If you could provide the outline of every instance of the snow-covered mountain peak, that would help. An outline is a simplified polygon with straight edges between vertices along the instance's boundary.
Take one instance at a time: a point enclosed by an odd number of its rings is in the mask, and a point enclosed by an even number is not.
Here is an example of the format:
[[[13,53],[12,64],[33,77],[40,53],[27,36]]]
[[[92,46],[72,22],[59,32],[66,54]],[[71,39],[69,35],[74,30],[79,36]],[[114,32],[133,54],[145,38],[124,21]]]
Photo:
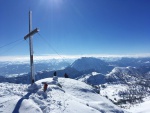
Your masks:
[[[92,87],[82,82],[76,80],[70,79],[59,78],[58,80],[59,86],[53,82],[52,78],[46,78],[48,79],[43,79],[36,82],[34,88],[32,89],[29,85],[6,83],[0,83],[1,90],[0,91],[0,98],[1,96],[0,103],[0,112],[3,113],[11,113],[9,112],[16,113],[45,113],[96,113],[106,112],[113,113],[124,113],[124,111],[112,103],[104,97],[100,96],[99,94],[95,93]],[[46,82],[48,85],[47,92],[43,92],[43,84],[41,84]]]
[[[101,73],[93,72],[92,73],[93,76],[100,74]]]
[[[91,85],[95,85],[104,84],[106,82],[105,77],[105,75],[100,73],[94,72],[93,72],[89,74],[86,74],[77,78],[78,80],[86,83]]]
[[[134,75],[134,76],[138,75],[139,77],[140,74],[136,68],[135,67],[131,67],[129,66],[127,67],[116,67],[108,74],[106,75],[116,74],[117,73],[125,75]]]
[[[106,75],[107,79],[107,81],[112,82],[129,83],[135,83],[140,80],[138,79],[144,77],[142,75],[137,68],[128,66],[129,67],[115,67],[110,73]]]

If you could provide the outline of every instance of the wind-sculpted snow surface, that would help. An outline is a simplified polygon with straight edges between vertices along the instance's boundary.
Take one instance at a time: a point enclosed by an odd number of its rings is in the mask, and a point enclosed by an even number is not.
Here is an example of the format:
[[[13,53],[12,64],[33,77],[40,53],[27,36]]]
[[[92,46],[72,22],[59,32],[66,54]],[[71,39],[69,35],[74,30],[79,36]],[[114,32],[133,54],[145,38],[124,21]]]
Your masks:
[[[48,79],[43,79],[38,81],[33,85],[32,86],[24,84],[2,83],[0,83],[0,89],[1,87],[0,94],[0,113],[126,113],[125,111],[113,104],[108,100],[104,97],[100,96],[99,94],[95,93],[92,87],[86,84],[76,80],[70,79],[59,78],[58,80],[59,86],[50,78],[46,78]],[[45,82],[47,82],[48,86],[47,91],[43,93],[43,84],[41,84]]]

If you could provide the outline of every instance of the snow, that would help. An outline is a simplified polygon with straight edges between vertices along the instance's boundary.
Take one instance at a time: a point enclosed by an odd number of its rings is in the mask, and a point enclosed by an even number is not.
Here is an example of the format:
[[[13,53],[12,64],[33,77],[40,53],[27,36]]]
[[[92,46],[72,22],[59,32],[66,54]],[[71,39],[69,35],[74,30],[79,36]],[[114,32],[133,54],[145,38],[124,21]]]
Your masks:
[[[103,84],[106,82],[105,77],[105,75],[100,73],[94,72],[93,72],[89,74],[86,74],[75,79],[79,79],[77,80],[84,82],[88,84],[96,85]]]
[[[139,70],[134,67],[128,67],[130,66],[126,67],[115,67],[110,73],[106,74],[107,78],[107,80],[112,82],[125,83],[130,84],[133,83],[131,84],[138,82],[136,81],[142,80],[139,78],[143,78],[143,75],[138,71]]]
[[[22,84],[6,83],[0,83],[0,113],[52,113],[105,113],[125,113],[127,112],[123,110],[115,105],[107,99],[94,92],[94,89],[90,86],[82,82],[75,80],[67,78],[58,78],[59,87],[52,78],[47,78],[38,81],[33,85]],[[47,91],[43,93],[43,84],[41,84],[45,82],[47,82],[48,86]]]
[[[110,97],[108,98],[114,101],[116,100],[114,99],[119,100],[120,98],[120,96],[118,95],[120,91],[124,91],[128,89],[129,88],[128,85],[122,84],[105,84],[105,87],[107,88],[102,88],[100,89],[100,93],[103,97],[104,96]]]
[[[150,102],[150,97],[148,97],[144,99],[144,102],[135,106],[133,106],[127,111],[134,113],[150,113],[150,106],[149,108]]]

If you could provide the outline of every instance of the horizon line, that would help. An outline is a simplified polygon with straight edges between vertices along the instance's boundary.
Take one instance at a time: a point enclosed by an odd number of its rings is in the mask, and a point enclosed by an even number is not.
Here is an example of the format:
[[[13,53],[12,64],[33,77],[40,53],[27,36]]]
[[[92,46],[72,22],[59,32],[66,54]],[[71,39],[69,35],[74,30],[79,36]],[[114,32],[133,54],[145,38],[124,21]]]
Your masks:
[[[34,60],[37,61],[43,60],[58,59],[60,60],[63,59],[61,60],[66,59],[76,59],[84,57],[88,57],[103,58],[123,58],[121,57],[135,58],[150,57],[150,53],[145,53],[143,54],[127,54],[129,55],[125,54],[127,55],[122,54],[118,55],[120,54],[93,54],[77,55],[63,55],[51,54],[35,55],[34,56]],[[24,61],[28,61],[30,60],[29,57],[30,59],[29,55],[16,55],[14,56],[0,56],[0,60],[1,62],[4,61],[20,61],[18,62]]]

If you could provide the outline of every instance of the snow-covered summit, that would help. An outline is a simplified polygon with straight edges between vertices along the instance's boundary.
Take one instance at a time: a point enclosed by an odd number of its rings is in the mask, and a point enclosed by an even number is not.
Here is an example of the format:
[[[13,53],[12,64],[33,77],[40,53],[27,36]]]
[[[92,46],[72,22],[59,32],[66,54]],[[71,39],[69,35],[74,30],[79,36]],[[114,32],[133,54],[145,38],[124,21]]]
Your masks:
[[[94,72],[93,72],[89,74],[84,74],[84,75],[77,78],[78,80],[86,83],[92,85],[98,85],[106,83],[106,78],[105,80],[106,76],[105,75],[100,73]]]
[[[70,79],[59,78],[58,81],[61,86],[61,87],[53,83],[53,82],[52,78],[46,78],[48,79],[44,79],[37,81],[34,85],[34,87],[32,86],[20,84],[6,83],[0,83],[0,89],[1,87],[0,94],[0,112],[3,113],[11,113],[9,112],[16,113],[105,113],[103,112],[110,113],[122,113],[126,112],[124,111],[115,105],[105,98],[94,92],[94,89],[90,86],[82,82],[76,80]],[[47,91],[43,93],[43,84],[41,84],[45,82],[47,82],[48,86]]]
[[[107,80],[110,82],[118,82],[129,83],[133,83],[138,81],[140,77],[141,79],[142,77],[142,76],[140,72],[135,67],[131,67],[130,66],[126,67],[115,67],[110,73],[105,76],[107,76]]]

